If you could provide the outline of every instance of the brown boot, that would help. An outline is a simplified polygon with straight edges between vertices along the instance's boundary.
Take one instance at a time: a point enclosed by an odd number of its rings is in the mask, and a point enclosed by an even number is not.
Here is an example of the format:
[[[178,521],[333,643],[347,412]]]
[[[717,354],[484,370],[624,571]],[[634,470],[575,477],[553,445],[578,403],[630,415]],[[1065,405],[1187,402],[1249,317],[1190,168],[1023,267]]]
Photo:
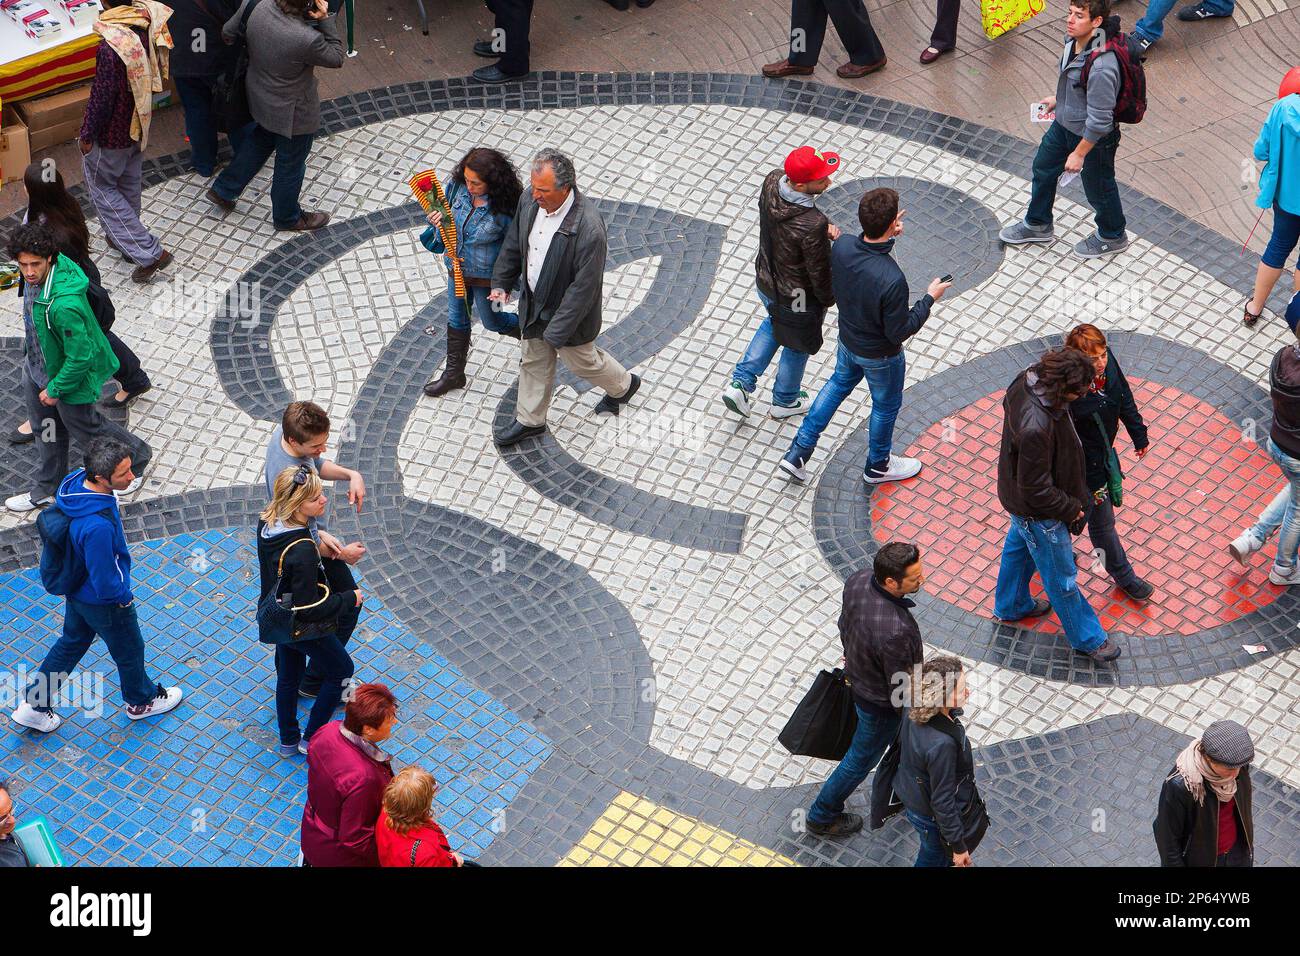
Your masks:
[[[174,258],[172,253],[164,249],[159,258],[151,264],[138,267],[132,271],[131,276],[132,280],[138,283],[147,283],[157,271],[171,264]]]
[[[423,393],[429,397],[438,397],[452,391],[466,386],[465,368],[470,342],[471,334],[469,330],[462,331],[449,326],[447,330],[447,358],[445,368],[441,376],[428,382],[423,388]]]
[[[769,78],[779,78],[791,76],[813,75],[814,67],[791,64],[788,58],[780,61],[763,66],[761,71],[763,76]]]

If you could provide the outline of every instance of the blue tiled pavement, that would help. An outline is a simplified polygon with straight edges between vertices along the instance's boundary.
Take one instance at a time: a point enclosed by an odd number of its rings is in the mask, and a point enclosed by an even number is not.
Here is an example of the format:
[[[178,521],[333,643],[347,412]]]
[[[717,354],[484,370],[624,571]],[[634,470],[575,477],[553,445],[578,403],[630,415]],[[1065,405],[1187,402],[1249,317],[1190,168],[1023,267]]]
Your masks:
[[[104,865],[294,865],[306,778],[306,759],[276,756],[273,651],[257,642],[252,622],[258,589],[257,560],[248,529],[224,529],[133,545],[135,587],[147,648],[146,661],[155,680],[184,687],[186,699],[176,711],[153,720],[129,722],[123,710],[113,663],[98,640],[83,662],[82,671],[103,674],[103,710],[100,717],[63,707],[64,725],[52,735],[41,735],[0,720],[0,773],[14,777],[19,816],[45,815],[52,824],[68,862]],[[387,682],[401,703],[395,736],[385,745],[399,767],[419,763],[439,779],[438,818],[454,847],[472,859],[508,824],[505,809],[551,751],[549,741],[490,696],[470,685],[459,671],[411,633],[368,592],[360,627],[351,644],[358,679]],[[62,625],[61,600],[45,595],[35,570],[0,575],[0,700],[7,718],[22,668],[35,670]]]

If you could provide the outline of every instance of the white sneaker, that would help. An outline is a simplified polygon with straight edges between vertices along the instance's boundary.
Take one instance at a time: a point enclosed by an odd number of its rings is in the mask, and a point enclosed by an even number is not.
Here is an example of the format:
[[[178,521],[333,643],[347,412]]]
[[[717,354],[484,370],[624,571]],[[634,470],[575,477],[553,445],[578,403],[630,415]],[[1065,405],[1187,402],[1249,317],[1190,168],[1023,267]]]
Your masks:
[[[63,721],[61,717],[52,711],[47,712],[36,709],[24,701],[11,713],[11,720],[20,725],[44,733],[49,733],[57,729]]]
[[[864,473],[863,478],[864,482],[870,485],[874,485],[894,481],[900,481],[912,478],[918,474],[922,467],[922,463],[917,459],[891,455],[887,470],[881,475],[875,475],[868,473]]]
[[[129,719],[138,720],[158,716],[172,710],[180,704],[184,692],[178,687],[167,688],[147,704],[127,706],[126,711]]]
[[[750,405],[749,394],[742,388],[738,382],[734,381],[722,392],[722,400],[729,410],[743,417],[747,417],[750,413]]]
[[[800,391],[798,398],[792,405],[786,406],[772,404],[770,408],[770,417],[779,420],[790,418],[805,414],[811,406],[811,401],[806,391]]]
[[[1268,577],[1269,581],[1273,584],[1281,586],[1287,586],[1300,584],[1300,563],[1288,572],[1281,569],[1276,565],[1271,568]]]
[[[1231,542],[1228,546],[1229,552],[1236,561],[1243,566],[1247,565],[1250,554],[1261,549],[1264,543],[1253,536],[1250,532],[1246,532]]]
[[[24,493],[7,498],[4,503],[6,509],[18,513],[27,513],[49,505],[53,499],[49,497],[38,499],[34,499],[31,493]]]

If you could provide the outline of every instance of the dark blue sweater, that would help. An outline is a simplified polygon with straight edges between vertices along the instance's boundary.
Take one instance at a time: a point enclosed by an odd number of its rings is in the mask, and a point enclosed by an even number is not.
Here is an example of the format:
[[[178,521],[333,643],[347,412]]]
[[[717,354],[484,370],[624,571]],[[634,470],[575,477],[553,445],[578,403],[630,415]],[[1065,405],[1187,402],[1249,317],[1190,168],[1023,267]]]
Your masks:
[[[844,235],[833,243],[831,255],[832,285],[839,311],[839,342],[852,353],[863,358],[879,358],[898,354],[904,342],[922,328],[929,316],[934,299],[927,293],[908,309],[908,281],[890,254],[895,241],[868,243],[861,238]]]

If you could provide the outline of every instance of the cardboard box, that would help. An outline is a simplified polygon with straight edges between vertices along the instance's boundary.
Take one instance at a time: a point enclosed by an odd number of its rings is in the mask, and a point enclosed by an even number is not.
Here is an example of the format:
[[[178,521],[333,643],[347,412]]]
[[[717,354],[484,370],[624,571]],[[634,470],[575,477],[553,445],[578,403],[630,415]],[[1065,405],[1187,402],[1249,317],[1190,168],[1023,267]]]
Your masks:
[[[82,124],[82,119],[79,115],[76,119],[71,120],[39,130],[34,130],[29,127],[28,133],[30,150],[34,153],[74,140],[78,137]]]
[[[79,124],[82,119],[90,95],[90,83],[84,83],[52,94],[18,103],[17,107],[32,137],[32,150],[43,148],[36,145],[36,137],[44,131],[74,121]],[[55,142],[65,141],[60,139]]]
[[[0,175],[5,183],[21,179],[31,160],[31,151],[27,127],[12,107],[5,107],[0,115]]]

